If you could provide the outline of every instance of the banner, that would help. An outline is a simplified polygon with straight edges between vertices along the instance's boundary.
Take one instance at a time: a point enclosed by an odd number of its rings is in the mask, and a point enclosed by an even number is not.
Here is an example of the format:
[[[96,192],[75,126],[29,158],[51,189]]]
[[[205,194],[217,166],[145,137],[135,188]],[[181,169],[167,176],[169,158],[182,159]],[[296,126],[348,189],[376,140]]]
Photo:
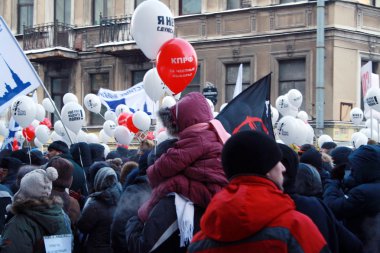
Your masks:
[[[262,78],[243,91],[231,101],[227,105],[218,115],[216,118],[222,123],[227,132],[234,134],[240,131],[250,130],[254,130],[263,132],[275,139],[271,120],[270,97],[270,92],[271,74],[269,74]]]
[[[371,118],[371,116],[376,119],[380,121],[380,112],[377,111],[370,108],[368,104],[365,101],[365,97],[367,92],[371,87],[375,87],[379,88],[379,76],[375,74],[372,73],[372,61],[369,61],[369,62],[362,66],[361,69],[361,84],[363,96],[364,106],[364,117],[367,119]]]
[[[12,116],[10,119],[8,129],[9,127],[9,133],[7,137],[4,140],[3,144],[2,149],[8,149],[12,150],[13,148],[13,144],[16,133],[17,132],[22,130],[22,128],[17,124],[13,118]],[[19,147],[22,147],[23,145],[23,141],[19,140],[17,140]]]
[[[26,95],[40,86],[40,80],[38,75],[26,56],[15,38],[1,16],[0,17],[0,113],[8,107],[18,95]]]
[[[141,83],[135,85],[128,89],[123,91],[114,91],[107,89],[102,88],[98,91],[98,95],[101,100],[103,105],[109,110],[115,111],[116,107],[121,104],[127,105],[132,113],[139,111],[143,111],[147,113],[151,118],[156,118],[155,111],[158,110],[158,105],[152,101],[146,93],[143,86],[143,82],[139,82]]]

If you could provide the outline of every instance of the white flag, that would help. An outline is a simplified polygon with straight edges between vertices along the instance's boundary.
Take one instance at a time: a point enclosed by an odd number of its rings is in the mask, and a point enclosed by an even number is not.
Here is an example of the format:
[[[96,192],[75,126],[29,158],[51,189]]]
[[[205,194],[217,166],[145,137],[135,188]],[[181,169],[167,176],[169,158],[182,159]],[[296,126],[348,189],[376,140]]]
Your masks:
[[[243,64],[240,64],[238,71],[238,73],[235,87],[233,97],[234,98],[242,92],[242,87],[243,71]]]

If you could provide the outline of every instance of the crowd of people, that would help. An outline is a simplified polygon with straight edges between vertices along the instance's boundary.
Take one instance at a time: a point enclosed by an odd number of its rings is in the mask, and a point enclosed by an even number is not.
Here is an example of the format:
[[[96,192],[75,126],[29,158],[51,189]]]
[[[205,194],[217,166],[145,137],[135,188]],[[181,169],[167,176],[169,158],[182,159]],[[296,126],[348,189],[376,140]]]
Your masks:
[[[325,142],[321,148],[306,144],[295,150],[283,144],[279,144],[268,135],[254,131],[244,131],[230,136],[218,120],[214,119],[209,105],[202,94],[194,92],[184,96],[175,106],[160,109],[159,117],[168,134],[166,139],[156,142],[146,139],[142,140],[138,149],[130,149],[121,146],[105,155],[102,144],[75,143],[69,147],[64,141],[54,141],[48,146],[46,154],[38,150],[21,149],[16,151],[0,150],[0,252],[22,253],[33,252],[46,252],[46,238],[51,236],[72,235],[71,252],[107,253],[190,252],[334,252],[373,253],[380,252],[380,146],[376,144],[362,146],[354,150],[348,147],[338,146],[333,142]]]

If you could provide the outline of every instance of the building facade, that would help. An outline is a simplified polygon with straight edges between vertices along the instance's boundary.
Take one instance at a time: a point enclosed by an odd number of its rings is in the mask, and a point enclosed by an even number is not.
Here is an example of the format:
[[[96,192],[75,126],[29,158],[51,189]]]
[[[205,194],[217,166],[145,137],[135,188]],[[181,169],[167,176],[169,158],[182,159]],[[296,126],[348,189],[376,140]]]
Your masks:
[[[184,92],[200,91],[211,82],[218,90],[217,110],[223,103],[231,101],[239,65],[243,62],[243,87],[248,86],[268,73],[272,72],[271,98],[273,104],[278,96],[286,93],[289,89],[296,88],[304,94],[304,100],[301,108],[309,114],[313,124],[316,116],[316,19],[317,1],[267,0],[162,0],[170,9],[175,17],[175,36],[188,40],[196,50],[199,62],[197,75]],[[68,92],[76,93],[80,101],[87,94],[91,92],[96,94],[100,87],[116,90],[123,90],[141,81],[146,71],[153,67],[153,63],[142,54],[130,34],[131,17],[134,10],[143,0],[1,0],[0,5],[0,13],[9,25],[50,92],[58,107],[62,107],[62,96]],[[360,67],[368,61],[373,61],[373,72],[380,75],[380,0],[338,1],[325,1],[325,74],[324,78],[325,94],[324,114],[325,126],[324,132],[331,135],[335,140],[347,141],[355,130],[349,120],[349,113],[352,107],[363,107],[360,83]],[[104,122],[101,118],[91,115],[88,120],[88,126],[99,126]],[[43,93],[41,89],[39,97],[43,99]]]

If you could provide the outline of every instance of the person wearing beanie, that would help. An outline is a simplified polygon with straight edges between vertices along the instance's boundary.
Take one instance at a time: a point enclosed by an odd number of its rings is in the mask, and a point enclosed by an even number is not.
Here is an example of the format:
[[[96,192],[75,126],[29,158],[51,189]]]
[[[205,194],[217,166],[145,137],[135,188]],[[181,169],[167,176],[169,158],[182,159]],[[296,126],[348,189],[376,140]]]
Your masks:
[[[311,197],[296,193],[296,189],[295,185],[297,182],[296,176],[298,176],[299,167],[298,156],[291,148],[283,144],[278,144],[283,154],[282,162],[286,169],[284,174],[285,180],[283,185],[285,193],[289,194],[296,206],[296,210],[308,216],[316,225],[326,241],[330,250],[332,253],[355,252],[359,253],[363,252],[363,246],[360,240],[351,232],[346,228],[345,228],[341,222],[337,220],[332,212],[323,201],[315,197]],[[304,166],[308,166],[305,163]],[[316,171],[315,174],[319,174]]]
[[[229,252],[269,252],[273,253],[284,252],[303,252],[307,253],[330,252],[325,240],[313,222],[306,216],[296,211],[294,203],[291,198],[282,192],[282,186],[284,179],[283,175],[285,168],[281,162],[282,158],[282,153],[276,142],[266,134],[255,131],[243,131],[231,136],[224,146],[222,154],[223,167],[230,182],[227,186],[213,197],[201,220],[201,231],[195,235],[188,249],[189,253],[197,252],[210,253],[216,252],[220,253]]]
[[[100,253],[113,252],[111,246],[111,225],[116,207],[120,197],[122,189],[117,176],[115,170],[109,167],[105,167],[97,171],[94,182],[94,188],[95,192],[89,195],[89,199],[84,208],[78,223],[78,228],[83,232],[88,234],[88,239],[85,246],[87,253]]]
[[[324,142],[321,147],[320,152],[324,153],[331,154],[331,153],[337,146],[338,145],[334,142]]]
[[[48,147],[48,152],[47,156],[50,160],[55,157],[58,156],[67,160],[71,163],[74,169],[73,172],[73,181],[70,187],[71,194],[76,197],[82,206],[84,200],[88,195],[88,190],[86,181],[86,177],[84,169],[77,163],[74,160],[72,156],[69,151],[69,149],[66,143],[62,141],[53,141]]]
[[[47,163],[46,167],[53,167],[57,170],[58,174],[58,178],[53,182],[53,187],[51,195],[59,197],[63,200],[63,209],[70,219],[71,223],[72,230],[75,230],[76,224],[79,218],[80,214],[80,206],[77,200],[69,195],[67,189],[69,189],[73,181],[73,167],[71,163],[67,160],[58,156],[53,158]]]
[[[51,197],[52,182],[58,178],[58,174],[55,168],[49,167],[45,170],[41,169],[36,169],[28,173],[21,179],[20,189],[14,196],[13,202],[10,209],[15,214],[6,225],[2,233],[2,242],[0,246],[0,252],[11,253],[23,253],[27,252],[34,253],[45,253],[44,236],[63,235],[71,234],[71,230],[69,224],[67,216],[62,212],[62,202],[59,198]]]
[[[16,185],[17,174],[19,170],[19,169],[23,164],[19,159],[11,157],[5,157],[0,159],[0,170],[1,174],[0,176],[1,184],[5,186],[9,191],[12,195],[16,192],[16,188],[15,183]]]
[[[344,194],[341,181],[335,179],[327,181],[323,197],[324,201],[332,210],[338,219],[343,220],[345,225],[364,243],[364,252],[379,252],[380,246],[380,166],[380,146],[376,145],[362,145],[350,154],[348,158],[351,169],[351,173],[356,185]]]
[[[350,177],[351,172],[348,159],[349,155],[354,151],[351,148],[343,146],[342,146],[335,148],[331,153],[331,158],[332,156],[334,166],[331,173],[331,178],[343,181],[344,184],[348,186],[352,184],[349,181],[353,180],[351,176]]]
[[[322,193],[322,185],[321,178],[317,170],[312,165],[303,163],[300,163],[298,169],[295,182],[295,192],[301,195],[308,196],[312,196],[320,198]]]
[[[317,170],[320,175],[322,181],[322,185],[324,185],[325,181],[330,178],[330,174],[325,168],[323,165],[322,155],[318,150],[314,149],[309,149],[301,155],[300,160],[301,163],[309,164],[310,165],[317,169]]]

